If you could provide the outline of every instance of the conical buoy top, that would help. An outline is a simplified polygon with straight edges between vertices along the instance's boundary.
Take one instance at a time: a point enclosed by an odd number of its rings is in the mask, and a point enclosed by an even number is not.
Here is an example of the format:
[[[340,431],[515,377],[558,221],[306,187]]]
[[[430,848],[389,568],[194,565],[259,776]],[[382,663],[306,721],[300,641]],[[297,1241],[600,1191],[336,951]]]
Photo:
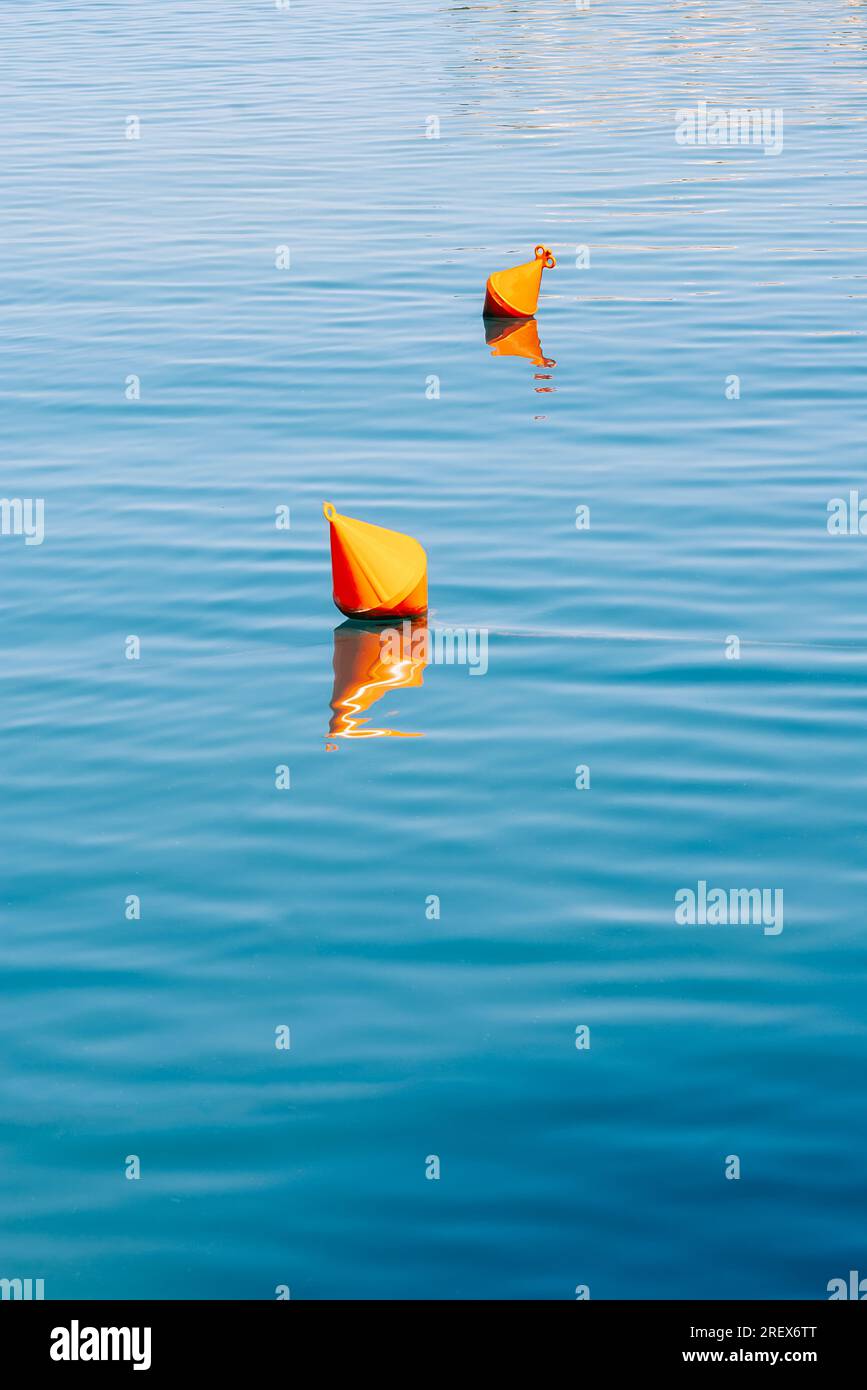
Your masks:
[[[540,244],[536,246],[534,260],[509,269],[493,273],[487,281],[484,314],[495,317],[519,318],[530,317],[536,312],[543,268],[553,269],[557,262],[549,249]]]
[[[347,617],[371,619],[418,616],[427,610],[427,556],[420,543],[410,536],[339,514],[331,503],[325,502],[322,509],[330,525],[334,603]]]

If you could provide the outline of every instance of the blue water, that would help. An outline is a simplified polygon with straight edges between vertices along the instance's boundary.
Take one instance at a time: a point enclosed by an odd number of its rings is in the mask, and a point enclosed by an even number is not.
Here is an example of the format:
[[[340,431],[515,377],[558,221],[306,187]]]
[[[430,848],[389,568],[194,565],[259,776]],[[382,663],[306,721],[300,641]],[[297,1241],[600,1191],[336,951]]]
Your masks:
[[[274,5],[268,0],[177,0],[172,4],[33,1],[3,8],[2,494],[45,501],[44,544],[0,536],[3,605],[0,1091],[0,1277],[44,1277],[47,1297],[267,1298],[487,1298],[724,1297],[825,1298],[828,1280],[866,1267],[867,893],[867,537],[828,535],[827,502],[867,483],[865,371],[867,5],[839,0],[671,0],[660,5],[552,0]],[[432,622],[488,630],[488,673],[430,662],[420,684],[387,692],[366,724],[421,737],[330,738],[336,636],[323,499],[349,514],[416,534],[428,550]],[[490,354],[480,313],[485,276],[529,257],[539,241],[554,250],[536,321],[546,365]],[[678,145],[674,111],[698,103],[783,109],[783,150]],[[696,884],[784,890],[785,928],[676,925],[674,893]]]

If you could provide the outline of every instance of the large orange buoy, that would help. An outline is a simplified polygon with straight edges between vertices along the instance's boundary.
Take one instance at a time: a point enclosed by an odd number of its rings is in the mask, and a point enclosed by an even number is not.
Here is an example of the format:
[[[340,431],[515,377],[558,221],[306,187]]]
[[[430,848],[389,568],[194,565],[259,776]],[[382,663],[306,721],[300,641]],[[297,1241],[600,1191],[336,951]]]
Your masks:
[[[536,245],[534,260],[509,269],[493,273],[487,281],[484,314],[496,317],[522,318],[532,316],[536,312],[543,268],[553,269],[557,262],[549,249],[542,245]]]
[[[484,322],[486,341],[492,350],[491,355],[495,357],[504,356],[515,356],[529,359],[535,366],[556,367],[556,360],[545,357],[540,344],[537,321],[533,318],[503,320],[488,317]]]
[[[332,715],[329,732],[331,736],[352,739],[383,737],[421,737],[419,733],[402,732],[391,728],[371,726],[368,711],[384,694],[392,694],[398,689],[422,686],[426,663],[425,646],[426,629],[424,620],[414,619],[403,622],[390,633],[380,625],[351,622],[342,623],[334,632],[334,682],[331,704]],[[389,641],[383,642],[384,632],[388,634]]]
[[[334,602],[341,612],[353,618],[413,617],[427,610],[427,556],[420,543],[410,536],[339,514],[331,503],[323,503],[323,511],[330,524]]]

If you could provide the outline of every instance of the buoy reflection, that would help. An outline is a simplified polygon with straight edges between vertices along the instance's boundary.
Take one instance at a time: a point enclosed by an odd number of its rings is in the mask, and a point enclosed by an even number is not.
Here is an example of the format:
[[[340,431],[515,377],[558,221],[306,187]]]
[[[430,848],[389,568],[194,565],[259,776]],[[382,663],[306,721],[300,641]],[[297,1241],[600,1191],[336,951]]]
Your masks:
[[[555,360],[544,356],[540,343],[537,321],[533,318],[507,319],[486,317],[483,319],[487,344],[492,350],[491,355],[495,357],[515,356],[525,358],[538,367],[552,367],[556,365]]]
[[[331,701],[332,716],[329,728],[329,736],[341,738],[420,737],[421,733],[371,726],[367,713],[382,696],[399,689],[422,686],[428,646],[425,618],[387,623],[366,623],[349,619],[334,630],[334,683]]]

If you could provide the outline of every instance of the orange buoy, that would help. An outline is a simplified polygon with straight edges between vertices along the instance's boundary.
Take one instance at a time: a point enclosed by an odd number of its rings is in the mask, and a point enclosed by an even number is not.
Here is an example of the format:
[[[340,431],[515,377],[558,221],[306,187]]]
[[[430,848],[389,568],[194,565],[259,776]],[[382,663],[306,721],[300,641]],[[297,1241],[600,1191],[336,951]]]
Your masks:
[[[543,268],[553,269],[557,262],[549,249],[542,245],[536,245],[534,260],[509,269],[493,273],[487,280],[484,314],[495,317],[521,318],[530,317],[536,312]]]
[[[323,511],[330,524],[334,603],[347,617],[368,619],[417,616],[427,611],[427,556],[420,543],[410,536],[339,514],[331,503],[323,503]]]
[[[492,350],[491,355],[495,357],[504,356],[515,356],[529,359],[535,366],[556,367],[556,360],[545,357],[541,348],[537,323],[534,318],[515,319],[507,320],[487,318],[485,322],[485,331],[486,341]]]
[[[425,645],[426,628],[422,619],[404,621],[384,638],[382,625],[347,621],[334,631],[334,682],[331,704],[332,716],[328,734],[340,738],[418,737],[422,734],[371,726],[368,711],[384,694],[392,694],[398,689],[422,686],[426,662]]]

